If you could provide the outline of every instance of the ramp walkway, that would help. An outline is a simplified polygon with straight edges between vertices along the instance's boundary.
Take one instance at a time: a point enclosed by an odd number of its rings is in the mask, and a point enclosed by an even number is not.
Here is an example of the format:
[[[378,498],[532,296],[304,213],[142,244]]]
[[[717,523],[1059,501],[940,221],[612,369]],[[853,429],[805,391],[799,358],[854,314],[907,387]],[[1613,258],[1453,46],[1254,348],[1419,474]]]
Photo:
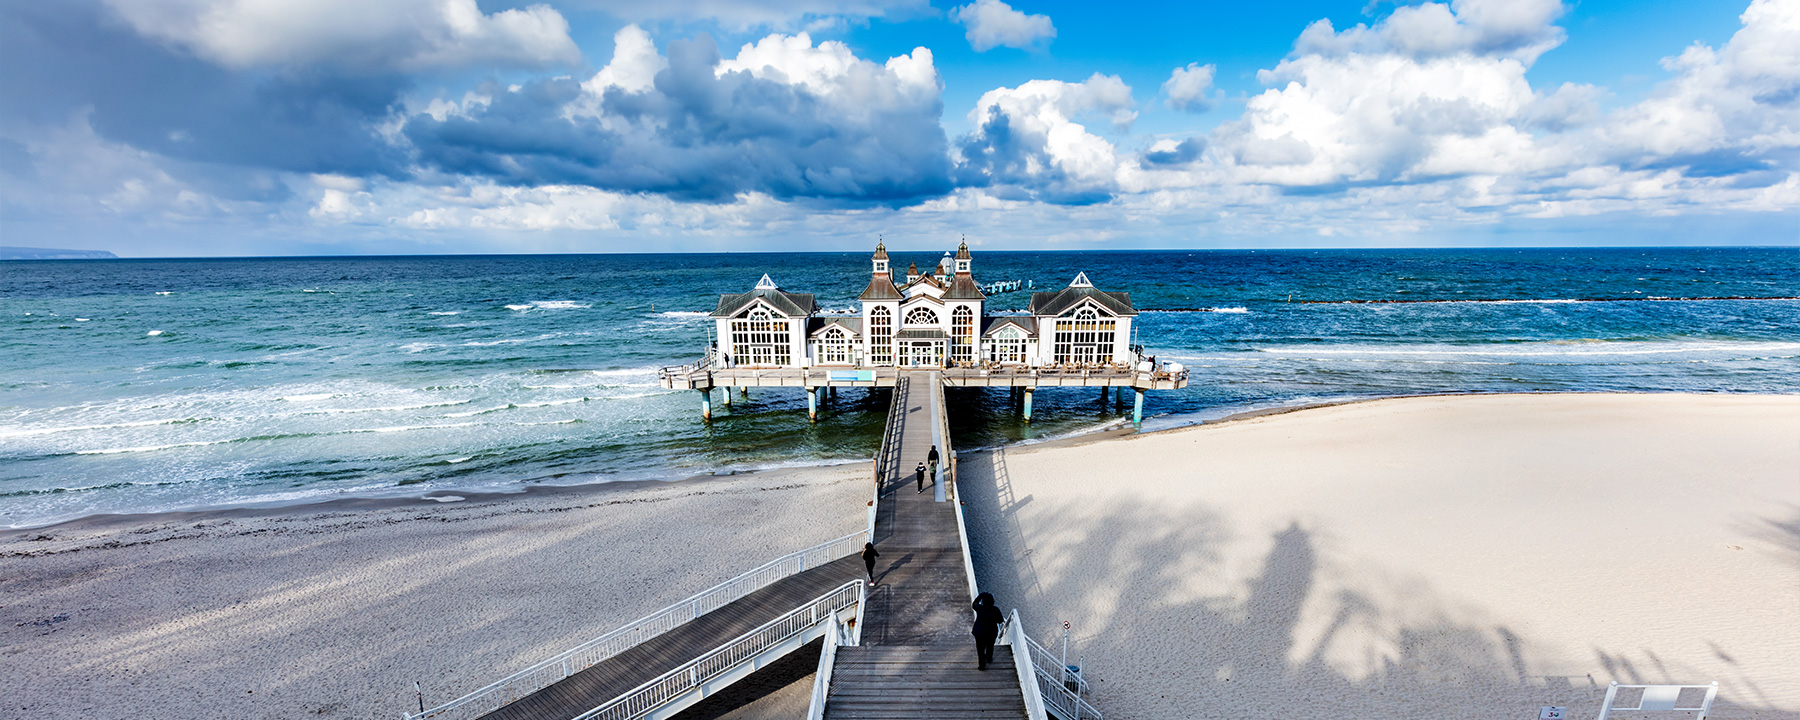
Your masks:
[[[1027,718],[1011,648],[998,647],[987,671],[977,671],[974,641],[969,632],[971,590],[964,559],[954,499],[947,481],[950,447],[947,441],[938,372],[903,372],[893,392],[899,421],[889,428],[896,451],[883,458],[874,537],[880,556],[864,613],[860,645],[838,647],[823,715],[830,720],[856,720],[880,718]],[[915,490],[914,469],[936,444],[942,457],[940,477],[921,494]]]

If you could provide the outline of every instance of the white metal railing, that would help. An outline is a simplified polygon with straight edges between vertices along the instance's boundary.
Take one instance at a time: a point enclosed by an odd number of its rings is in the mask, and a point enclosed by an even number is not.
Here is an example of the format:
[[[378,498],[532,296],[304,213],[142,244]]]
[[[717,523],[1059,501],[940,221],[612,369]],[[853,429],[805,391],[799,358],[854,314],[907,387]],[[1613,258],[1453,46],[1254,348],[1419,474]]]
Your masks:
[[[604,704],[578,716],[573,720],[629,720],[640,717],[675,698],[700,688],[703,684],[824,622],[835,622],[836,614],[859,604],[866,597],[862,579],[846,583],[819,597]]]
[[[1621,685],[1615,681],[1609,685],[1598,720],[1607,720],[1613,711],[1629,711],[1636,713],[1655,711],[1688,713],[1693,712],[1692,720],[1704,720],[1717,696],[1718,685],[1716,681],[1706,685]],[[1641,691],[1632,707],[1621,706],[1620,690],[1636,689]],[[1693,690],[1687,704],[1681,704],[1681,695],[1688,690]]]
[[[836,621],[834,616],[824,638],[819,662],[815,674],[815,680],[806,720],[823,720],[824,707],[828,696],[837,650],[840,645],[854,644],[851,638],[845,636],[846,629]]]
[[[1046,705],[1040,684],[1036,679],[1031,656],[1030,642],[1024,634],[1017,609],[1008,618],[1001,637],[1010,648],[1013,654],[1015,668],[1027,713],[1027,720],[1048,720],[1046,713]]]
[[[407,715],[406,720],[477,718],[599,663],[782,579],[856,553],[867,539],[866,533],[854,533],[776,559],[661,610],[515,673],[461,697],[420,713]]]
[[[1069,675],[1066,667],[1049,667],[1053,665],[1060,665],[1047,650],[1026,635],[1022,628],[1018,628],[1015,636],[1024,642],[1013,644],[1016,663],[1021,656],[1020,645],[1026,646],[1023,655],[1032,666],[1041,697],[1047,710],[1061,720],[1103,720],[1102,714],[1082,697],[1088,692],[1084,674]],[[1071,690],[1068,686],[1072,680],[1077,689]],[[1017,613],[1016,609],[1014,616],[1016,623]]]

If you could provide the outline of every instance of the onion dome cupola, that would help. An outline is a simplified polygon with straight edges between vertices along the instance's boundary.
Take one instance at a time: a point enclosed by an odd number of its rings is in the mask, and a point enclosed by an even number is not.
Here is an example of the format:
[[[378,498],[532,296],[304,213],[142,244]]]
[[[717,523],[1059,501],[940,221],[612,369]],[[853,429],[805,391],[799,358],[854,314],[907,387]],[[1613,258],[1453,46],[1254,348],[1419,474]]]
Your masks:
[[[890,260],[883,244],[879,242],[872,258],[872,276],[869,284],[857,299],[864,301],[894,300],[903,299],[902,295],[892,281],[889,265]]]

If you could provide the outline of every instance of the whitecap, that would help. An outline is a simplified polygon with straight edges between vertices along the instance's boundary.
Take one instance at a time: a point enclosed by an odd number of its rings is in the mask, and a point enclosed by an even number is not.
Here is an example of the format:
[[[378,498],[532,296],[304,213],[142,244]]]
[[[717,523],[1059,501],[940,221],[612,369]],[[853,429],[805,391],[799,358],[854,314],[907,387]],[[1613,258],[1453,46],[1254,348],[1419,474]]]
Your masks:
[[[531,306],[542,309],[587,309],[592,307],[591,303],[581,303],[577,301],[563,300],[556,300],[552,301],[532,301]]]
[[[308,394],[289,396],[278,398],[281,400],[289,402],[307,402],[326,399],[334,397],[334,393],[317,393],[313,394]]]
[[[710,317],[710,313],[702,311],[666,311],[658,313],[658,316],[674,318],[701,318]]]
[[[439,316],[452,316],[461,314],[461,311],[434,311],[429,313],[430,315]]]
[[[88,318],[81,318],[79,317],[74,319],[78,322],[87,322],[91,320]]]
[[[158,291],[154,294],[161,296],[166,296],[171,295],[174,293],[171,291]]]
[[[528,304],[509,304],[505,306],[508,310],[521,311],[531,310],[532,305]]]
[[[1248,314],[1250,311],[1245,307],[1208,308],[1207,311],[1215,313],[1232,314]]]
[[[161,330],[149,330],[146,335],[150,337],[154,337],[162,335],[165,332]]]
[[[431,496],[424,498],[441,503],[449,503],[463,501],[467,499],[463,496],[451,495],[445,495],[443,496]]]

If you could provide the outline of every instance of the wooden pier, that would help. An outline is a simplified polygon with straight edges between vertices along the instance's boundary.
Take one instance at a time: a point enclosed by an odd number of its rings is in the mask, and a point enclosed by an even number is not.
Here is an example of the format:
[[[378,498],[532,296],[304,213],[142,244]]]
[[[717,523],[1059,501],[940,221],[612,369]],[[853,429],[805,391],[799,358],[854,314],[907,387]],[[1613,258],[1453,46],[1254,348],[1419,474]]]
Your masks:
[[[970,634],[972,597],[952,492],[953,473],[948,438],[944,438],[940,379],[935,372],[903,372],[893,396],[902,416],[890,440],[893,450],[883,461],[875,541],[881,556],[865,613],[861,645],[839,648],[824,717],[831,720],[938,718],[1027,718],[1022,693],[1010,648],[996,648],[994,662],[984,671],[977,670],[974,642]],[[942,473],[924,493],[917,492],[914,472],[934,444],[940,449]]]

